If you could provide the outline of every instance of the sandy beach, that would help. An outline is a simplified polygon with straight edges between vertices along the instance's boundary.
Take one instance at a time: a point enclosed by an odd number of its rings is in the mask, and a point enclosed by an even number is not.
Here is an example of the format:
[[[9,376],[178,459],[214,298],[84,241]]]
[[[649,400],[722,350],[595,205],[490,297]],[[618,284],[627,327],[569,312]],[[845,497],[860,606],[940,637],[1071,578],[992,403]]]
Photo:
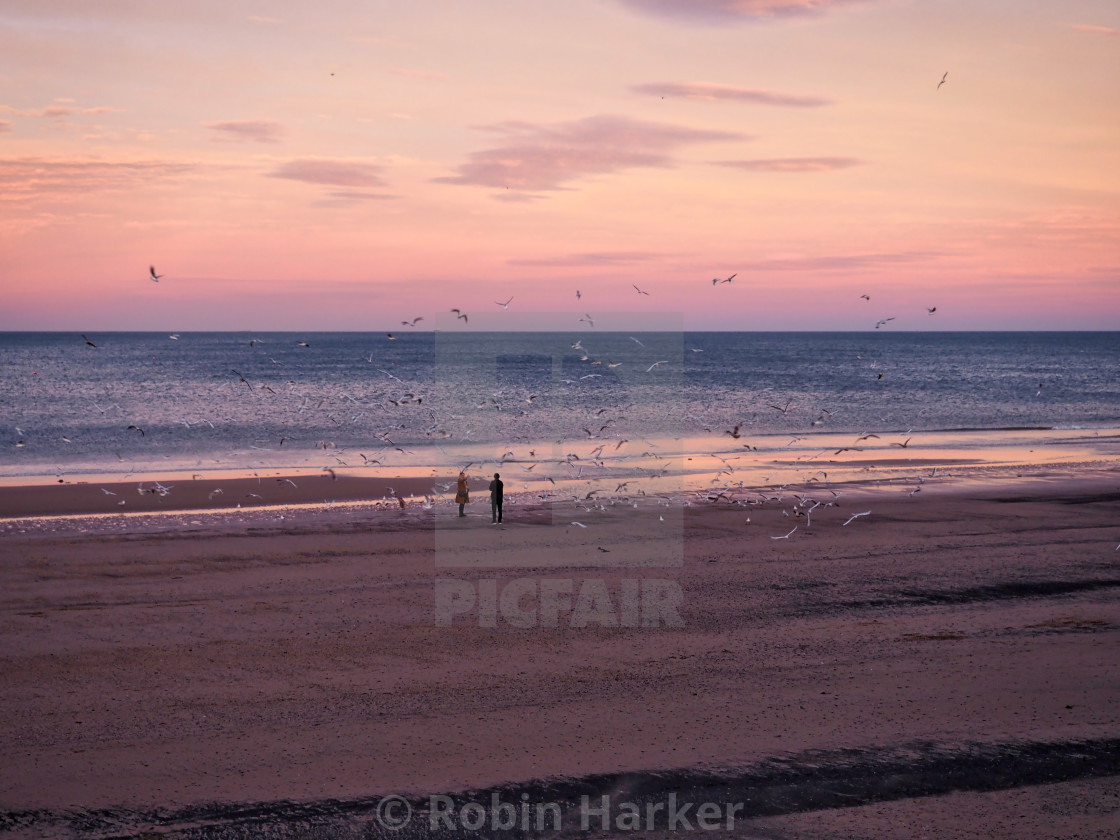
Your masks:
[[[1120,477],[1106,473],[947,487],[918,496],[892,488],[832,487],[807,523],[792,489],[779,499],[718,499],[675,510],[653,497],[592,512],[565,504],[507,507],[505,524],[493,527],[477,496],[460,520],[449,506],[401,511],[384,504],[201,517],[195,511],[136,518],[119,528],[120,516],[6,521],[1,553],[0,833],[6,836],[292,836],[428,836],[430,796],[565,803],[561,836],[580,835],[580,796],[656,801],[669,793],[696,802],[739,803],[733,834],[770,837],[1102,837],[1114,830],[1120,810],[1120,530]],[[402,833],[385,829],[378,806],[389,794],[404,796],[413,812]],[[652,545],[681,547],[650,564]],[[647,836],[680,832],[654,821]]]

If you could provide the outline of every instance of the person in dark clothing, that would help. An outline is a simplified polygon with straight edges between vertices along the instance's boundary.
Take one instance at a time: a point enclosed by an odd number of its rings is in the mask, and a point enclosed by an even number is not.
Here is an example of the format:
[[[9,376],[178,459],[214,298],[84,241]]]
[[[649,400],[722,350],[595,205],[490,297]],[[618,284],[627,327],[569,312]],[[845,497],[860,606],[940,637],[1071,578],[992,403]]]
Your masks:
[[[495,472],[494,479],[489,486],[491,498],[492,512],[492,524],[502,522],[503,490],[504,486],[499,474]]]

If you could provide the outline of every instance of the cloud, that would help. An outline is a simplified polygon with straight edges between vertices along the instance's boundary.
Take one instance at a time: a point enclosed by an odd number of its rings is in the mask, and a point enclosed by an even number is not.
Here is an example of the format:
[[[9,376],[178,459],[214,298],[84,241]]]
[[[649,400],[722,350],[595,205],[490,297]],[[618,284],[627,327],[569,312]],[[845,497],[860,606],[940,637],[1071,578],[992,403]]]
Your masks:
[[[48,193],[53,194],[78,193],[103,190],[128,190],[197,170],[195,164],[153,160],[117,161],[73,160],[56,160],[37,158],[20,158],[16,159],[0,159],[0,194],[8,198],[26,198]]]
[[[491,197],[497,201],[509,203],[529,203],[541,200],[545,196],[507,189],[498,193],[494,193]]]
[[[1088,34],[1101,35],[1115,38],[1120,37],[1120,29],[1097,25],[1081,24],[1070,24],[1071,29]]]
[[[468,162],[461,165],[456,176],[437,178],[436,182],[475,185],[533,191],[559,190],[568,182],[589,175],[611,173],[634,167],[653,167],[668,168],[673,165],[672,152],[686,144],[746,139],[744,135],[721,131],[699,130],[670,124],[641,121],[614,115],[599,115],[572,122],[542,125],[514,121],[483,127],[486,131],[504,136],[508,142],[495,148],[473,153]]]
[[[12,122],[4,120],[0,120],[0,133],[4,133],[12,131]]]
[[[383,168],[373,164],[352,161],[325,159],[296,159],[280,165],[266,176],[301,181],[305,183],[354,188],[385,187],[386,183],[378,174]]]
[[[632,86],[631,90],[637,93],[655,96],[694,99],[708,101],[730,101],[791,107],[816,107],[832,104],[831,100],[823,98],[790,95],[750,89],[729,85],[703,82],[683,83],[666,82],[641,84]]]
[[[395,200],[398,196],[382,193],[374,193],[350,190],[352,191],[336,191],[328,193],[327,197],[314,202],[312,206],[321,207],[339,207],[355,205],[368,201]]]
[[[655,16],[692,20],[712,23],[739,20],[750,20],[795,17],[817,14],[838,6],[851,4],[860,0],[619,0],[622,4],[639,12]]]
[[[876,266],[911,263],[935,258],[941,255],[922,252],[888,252],[880,253],[845,255],[829,255],[813,257],[802,257],[762,260],[736,265],[742,271],[816,271],[859,270]]]
[[[508,261],[508,265],[521,266],[546,267],[570,267],[622,265],[650,261],[662,258],[663,254],[648,252],[603,252],[581,253],[542,258],[512,260]]]
[[[120,112],[120,109],[107,106],[97,106],[76,110],[66,105],[54,105],[35,110],[18,109],[7,105],[0,105],[0,112],[26,118],[53,119],[70,116],[76,113],[85,114],[96,114]],[[73,103],[73,100],[67,100],[59,99],[58,102]]]
[[[266,120],[255,121],[224,121],[203,123],[204,126],[218,133],[222,139],[240,141],[253,141],[263,143],[278,143],[288,129],[282,123]]]
[[[781,158],[753,159],[716,162],[715,165],[751,171],[763,171],[788,173],[815,172],[835,170],[860,165],[864,162],[856,158],[842,157],[804,157],[800,158]]]

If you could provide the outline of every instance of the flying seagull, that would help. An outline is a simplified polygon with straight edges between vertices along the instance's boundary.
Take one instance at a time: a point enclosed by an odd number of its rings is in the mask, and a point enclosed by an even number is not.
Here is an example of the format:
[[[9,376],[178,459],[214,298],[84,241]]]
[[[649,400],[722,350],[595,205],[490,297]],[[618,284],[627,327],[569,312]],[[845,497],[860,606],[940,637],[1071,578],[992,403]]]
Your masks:
[[[639,295],[644,295],[649,296],[649,293],[639,288],[636,284],[632,284],[633,288],[637,291]]]
[[[456,314],[457,318],[464,320],[465,323],[469,323],[468,315],[460,311],[462,310],[452,308],[450,311]]]
[[[423,320],[422,316],[416,318],[411,321],[402,321],[401,324],[402,325],[413,327],[421,320]]]
[[[154,282],[158,282],[164,275],[156,273],[154,266],[150,266],[150,279]]]
[[[943,75],[937,86],[937,90],[946,82],[947,74],[948,76],[948,71],[946,71]]]
[[[513,295],[505,302],[495,302],[495,304],[501,306],[504,310],[508,310],[509,306],[513,299]]]
[[[875,328],[878,329],[889,322],[895,320],[894,316],[877,321]]]
[[[930,315],[934,314],[937,310],[936,306],[931,308],[927,308],[927,311],[929,315]]]
[[[870,295],[866,294],[864,294],[860,296],[862,300],[863,299],[869,301],[870,299]]]
[[[81,337],[83,338],[85,345],[96,348],[98,346],[91,341],[83,334]]]
[[[240,381],[247,385],[250,392],[254,391],[252,387],[248,381],[240,372],[235,369],[230,370],[238,376]]]
[[[854,514],[843,524],[845,526],[857,518],[870,515],[872,511],[868,511]]]

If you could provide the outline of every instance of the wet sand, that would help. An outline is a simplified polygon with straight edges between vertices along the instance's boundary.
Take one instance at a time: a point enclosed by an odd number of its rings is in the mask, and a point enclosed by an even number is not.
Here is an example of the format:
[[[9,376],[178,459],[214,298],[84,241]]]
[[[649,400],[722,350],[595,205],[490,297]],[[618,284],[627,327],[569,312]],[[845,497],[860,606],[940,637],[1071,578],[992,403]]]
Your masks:
[[[429,794],[486,797],[493,790],[574,804],[582,794],[743,802],[736,837],[1108,837],[1120,818],[1120,490],[1120,474],[941,487],[804,489],[823,504],[810,515],[792,490],[700,500],[683,509],[650,497],[590,510],[573,505],[508,506],[503,527],[492,526],[477,497],[461,521],[447,504],[431,510],[367,506],[199,517],[196,512],[145,518],[76,518],[7,528],[0,544],[0,833],[12,836],[131,836],[148,830],[204,837],[299,836],[426,836],[419,814]],[[656,602],[657,627],[623,607],[629,580],[658,581],[681,597]],[[384,832],[376,805],[389,793],[407,796],[417,810],[404,832]],[[535,586],[485,620],[484,579],[500,593],[517,580]],[[471,588],[476,602],[442,618],[436,592],[449,585]],[[541,594],[545,579],[569,582],[549,627]],[[581,600],[597,586],[610,595],[608,605]],[[680,835],[658,825],[645,836]],[[514,624],[535,609],[531,627]],[[566,820],[564,837],[581,834]]]

